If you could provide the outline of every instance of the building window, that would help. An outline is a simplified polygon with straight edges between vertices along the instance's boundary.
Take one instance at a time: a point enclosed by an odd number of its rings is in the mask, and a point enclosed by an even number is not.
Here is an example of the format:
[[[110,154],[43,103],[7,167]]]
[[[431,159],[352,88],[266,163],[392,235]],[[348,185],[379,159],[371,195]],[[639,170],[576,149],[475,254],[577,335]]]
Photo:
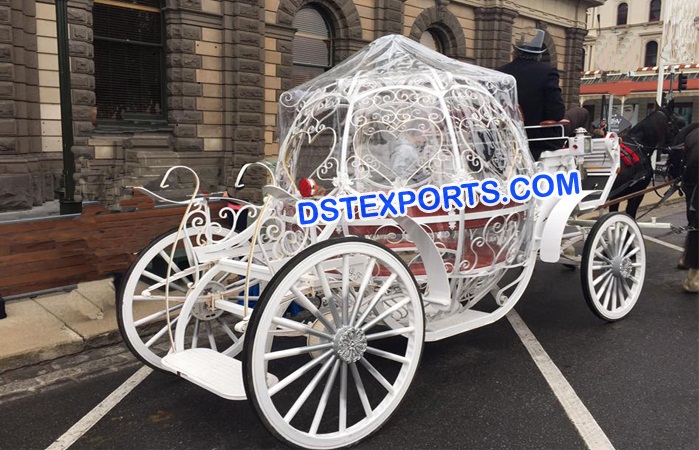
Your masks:
[[[332,31],[327,21],[321,12],[313,7],[304,7],[299,10],[294,18],[293,25],[296,30],[293,41],[293,70],[292,81],[295,86],[312,79],[332,67],[333,63],[332,53],[333,49],[332,40]]]
[[[430,49],[440,53],[444,53],[444,47],[438,33],[435,29],[428,29],[423,32],[419,42],[423,45]]]
[[[649,41],[646,45],[645,59],[644,64],[645,67],[651,67],[656,66],[657,63],[658,45],[656,41]]]
[[[94,33],[94,52],[97,113],[98,122],[115,122],[137,124],[164,122],[163,55],[163,32],[160,0],[95,0],[93,9]]]
[[[693,103],[689,102],[685,102],[683,103],[675,103],[674,110],[677,114],[681,116],[686,121],[684,122],[688,124],[692,123],[692,119]]]
[[[625,25],[627,24],[628,14],[628,7],[627,3],[620,3],[617,8],[617,25]]]
[[[651,0],[650,4],[649,21],[658,21],[660,20],[661,8],[661,0]]]

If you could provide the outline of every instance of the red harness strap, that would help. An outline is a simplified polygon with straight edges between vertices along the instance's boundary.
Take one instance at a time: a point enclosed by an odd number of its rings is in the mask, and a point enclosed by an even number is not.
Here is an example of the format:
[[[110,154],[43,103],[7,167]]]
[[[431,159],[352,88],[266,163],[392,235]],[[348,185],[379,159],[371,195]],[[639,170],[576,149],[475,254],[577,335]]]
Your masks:
[[[636,152],[626,145],[620,142],[620,156],[625,165],[629,166],[629,167],[634,165],[638,163],[640,159]]]

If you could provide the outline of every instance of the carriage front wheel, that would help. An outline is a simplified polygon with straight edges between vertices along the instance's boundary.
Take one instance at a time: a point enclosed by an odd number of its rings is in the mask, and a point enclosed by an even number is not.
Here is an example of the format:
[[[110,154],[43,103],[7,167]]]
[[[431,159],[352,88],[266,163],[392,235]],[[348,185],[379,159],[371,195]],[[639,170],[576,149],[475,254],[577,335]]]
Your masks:
[[[583,248],[581,274],[584,297],[588,305],[595,314],[604,320],[612,322],[625,317],[635,305],[640,295],[644,282],[646,267],[646,254],[642,233],[636,222],[629,216],[623,213],[614,212],[605,215],[598,220],[592,228]]]
[[[321,242],[306,249],[285,264],[269,283],[252,315],[245,343],[243,369],[246,392],[265,426],[284,443],[307,448],[322,449],[349,446],[365,438],[380,428],[396,410],[412,382],[422,354],[425,326],[421,295],[414,278],[406,265],[396,253],[378,243],[360,238],[348,237]],[[279,381],[268,386],[267,372],[276,376]]]

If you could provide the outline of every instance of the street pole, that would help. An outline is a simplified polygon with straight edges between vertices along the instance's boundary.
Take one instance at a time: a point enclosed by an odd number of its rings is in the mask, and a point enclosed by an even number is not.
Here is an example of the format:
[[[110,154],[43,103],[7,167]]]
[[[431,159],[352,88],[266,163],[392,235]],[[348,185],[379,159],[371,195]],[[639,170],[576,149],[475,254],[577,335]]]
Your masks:
[[[657,59],[658,69],[658,82],[656,94],[656,100],[657,104],[662,106],[662,97],[664,81],[664,71],[665,59],[663,55],[666,43],[665,41],[669,38],[666,34],[670,20],[673,0],[666,0],[662,2],[662,8],[664,9],[662,33],[661,38],[661,45],[659,46]]]

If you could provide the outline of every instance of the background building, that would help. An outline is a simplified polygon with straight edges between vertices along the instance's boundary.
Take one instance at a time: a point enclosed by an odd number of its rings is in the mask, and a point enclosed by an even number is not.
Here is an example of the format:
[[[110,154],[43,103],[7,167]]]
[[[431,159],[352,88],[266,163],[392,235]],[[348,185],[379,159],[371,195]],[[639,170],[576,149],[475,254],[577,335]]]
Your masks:
[[[79,209],[80,201],[98,201],[113,208],[128,185],[157,186],[166,168],[179,163],[193,167],[202,178],[202,190],[217,190],[233,184],[235,170],[247,163],[276,155],[276,102],[280,93],[338,63],[369,42],[385,34],[402,33],[451,57],[495,69],[511,59],[511,45],[526,27],[546,29],[547,59],[561,71],[564,97],[569,106],[578,104],[583,39],[586,34],[586,8],[603,4],[595,0],[435,0],[0,0],[0,211],[27,208],[54,199],[58,190],[65,190],[64,212]],[[264,174],[245,180],[249,188],[235,194],[255,199]]]
[[[658,76],[657,69],[659,57],[663,53],[666,62],[665,91],[670,89],[670,71],[674,70],[673,94],[678,112],[689,122],[699,120],[699,68],[699,0],[607,0],[605,4],[588,10],[587,25],[590,33],[584,38],[585,68],[581,82],[581,103],[592,112],[596,121],[606,114],[610,94],[615,96],[614,111],[619,111],[634,124],[654,109]],[[677,93],[677,76],[680,72],[688,76],[688,89]],[[669,24],[664,20],[666,11],[670,18]]]

